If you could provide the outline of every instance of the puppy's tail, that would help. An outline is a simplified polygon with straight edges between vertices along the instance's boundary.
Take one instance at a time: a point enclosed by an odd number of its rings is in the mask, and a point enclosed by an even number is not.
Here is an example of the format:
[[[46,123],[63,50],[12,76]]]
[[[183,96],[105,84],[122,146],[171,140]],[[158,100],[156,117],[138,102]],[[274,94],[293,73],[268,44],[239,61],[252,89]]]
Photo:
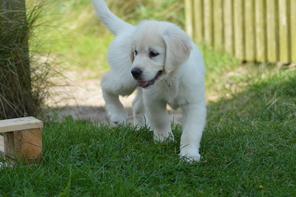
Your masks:
[[[99,17],[99,18],[113,34],[118,35],[119,32],[127,28],[132,27],[132,25],[126,22],[119,18],[110,11],[106,4],[104,0],[92,0],[94,6],[97,14]]]

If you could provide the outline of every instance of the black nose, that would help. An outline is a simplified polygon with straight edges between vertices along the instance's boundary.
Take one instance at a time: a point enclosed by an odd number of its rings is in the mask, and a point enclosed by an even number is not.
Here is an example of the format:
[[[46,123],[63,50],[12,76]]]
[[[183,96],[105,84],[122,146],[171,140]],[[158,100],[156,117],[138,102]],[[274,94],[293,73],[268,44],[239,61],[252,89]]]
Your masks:
[[[134,78],[136,79],[140,79],[142,72],[143,71],[139,68],[136,67],[132,69],[131,72]]]

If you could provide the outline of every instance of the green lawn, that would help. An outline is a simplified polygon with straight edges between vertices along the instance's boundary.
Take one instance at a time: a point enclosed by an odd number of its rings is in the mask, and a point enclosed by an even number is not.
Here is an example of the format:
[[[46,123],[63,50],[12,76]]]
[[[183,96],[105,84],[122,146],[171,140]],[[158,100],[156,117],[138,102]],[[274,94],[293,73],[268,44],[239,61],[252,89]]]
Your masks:
[[[284,70],[280,69],[277,73],[264,78],[255,80],[239,93],[232,94],[231,98],[222,98],[216,102],[209,102],[208,107],[208,122],[202,139],[201,150],[202,158],[199,163],[186,163],[178,158],[179,146],[179,139],[181,132],[181,125],[173,125],[173,131],[176,137],[177,142],[154,143],[152,139],[152,132],[145,128],[136,131],[132,126],[126,127],[111,127],[102,125],[98,126],[88,121],[75,121],[71,118],[66,118],[64,123],[57,123],[49,122],[45,124],[43,135],[44,148],[42,161],[39,165],[27,166],[19,164],[13,168],[7,167],[1,168],[0,179],[0,196],[278,196],[296,196],[296,99],[296,86],[295,69]]]

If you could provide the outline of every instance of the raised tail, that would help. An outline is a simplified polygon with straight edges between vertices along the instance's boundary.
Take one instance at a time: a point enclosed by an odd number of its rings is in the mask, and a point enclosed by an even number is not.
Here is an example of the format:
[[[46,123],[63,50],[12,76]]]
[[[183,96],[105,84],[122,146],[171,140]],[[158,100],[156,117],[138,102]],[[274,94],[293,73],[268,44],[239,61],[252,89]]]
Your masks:
[[[126,22],[118,17],[112,13],[108,7],[105,2],[105,0],[92,0],[96,13],[99,17],[99,18],[113,34],[118,35],[119,32],[127,28],[132,27],[132,25]]]

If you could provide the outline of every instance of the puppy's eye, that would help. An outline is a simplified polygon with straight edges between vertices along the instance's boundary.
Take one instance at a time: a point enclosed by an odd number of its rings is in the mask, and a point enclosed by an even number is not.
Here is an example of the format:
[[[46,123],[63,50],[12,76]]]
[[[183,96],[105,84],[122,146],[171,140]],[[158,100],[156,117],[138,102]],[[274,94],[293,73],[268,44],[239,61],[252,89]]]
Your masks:
[[[150,51],[149,56],[151,57],[149,58],[155,57],[159,55],[160,54],[154,51]]]
[[[134,50],[134,55],[136,56],[138,54],[137,50]]]

